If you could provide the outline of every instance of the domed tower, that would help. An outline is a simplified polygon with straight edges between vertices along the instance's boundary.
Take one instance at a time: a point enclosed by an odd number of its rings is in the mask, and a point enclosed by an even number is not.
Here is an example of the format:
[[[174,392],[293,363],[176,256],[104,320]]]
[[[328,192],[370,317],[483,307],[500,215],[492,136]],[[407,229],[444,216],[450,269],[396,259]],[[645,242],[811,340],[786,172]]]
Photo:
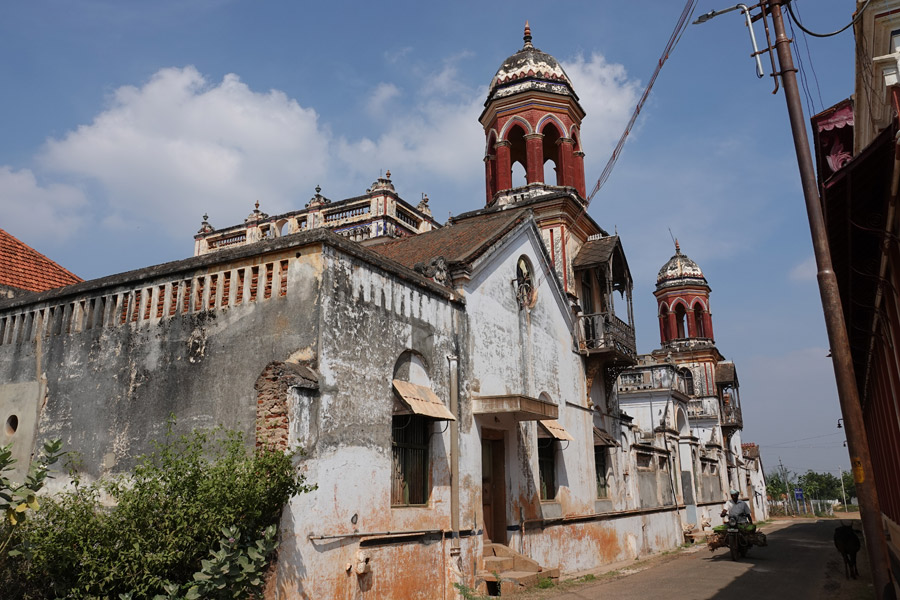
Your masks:
[[[505,60],[492,79],[484,110],[479,119],[484,128],[486,137],[485,168],[487,205],[515,202],[515,194],[502,194],[513,188],[512,169],[517,162],[524,167],[527,187],[556,186],[574,188],[582,198],[586,195],[584,170],[580,139],[580,126],[585,114],[568,76],[555,58],[533,47],[530,27],[526,21],[523,48]],[[555,180],[545,181],[545,164],[551,160],[555,168]]]
[[[668,348],[685,346],[690,347],[715,344],[709,305],[710,288],[699,266],[687,256],[682,253],[676,239],[675,246],[676,252],[663,266],[659,271],[654,294],[657,299],[661,344],[663,348]]]

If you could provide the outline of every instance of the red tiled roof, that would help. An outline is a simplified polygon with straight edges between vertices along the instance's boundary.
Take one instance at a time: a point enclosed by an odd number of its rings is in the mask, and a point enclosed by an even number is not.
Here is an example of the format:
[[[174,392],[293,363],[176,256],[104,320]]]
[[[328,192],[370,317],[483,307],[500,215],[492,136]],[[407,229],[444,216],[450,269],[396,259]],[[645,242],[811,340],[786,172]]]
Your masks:
[[[366,248],[410,268],[414,268],[416,263],[427,263],[441,255],[448,263],[467,263],[472,261],[483,253],[490,244],[504,235],[513,227],[522,221],[529,211],[523,210],[508,210],[471,218],[432,231],[391,242],[370,246]]]
[[[77,283],[83,280],[22,242],[2,229],[0,229],[0,285],[35,292],[44,291]]]

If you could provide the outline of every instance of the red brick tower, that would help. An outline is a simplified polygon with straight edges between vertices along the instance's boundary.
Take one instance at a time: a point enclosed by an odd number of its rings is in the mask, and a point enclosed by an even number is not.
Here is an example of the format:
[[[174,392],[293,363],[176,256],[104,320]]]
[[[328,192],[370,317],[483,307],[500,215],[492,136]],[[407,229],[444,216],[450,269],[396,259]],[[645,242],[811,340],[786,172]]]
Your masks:
[[[661,341],[662,348],[676,348],[714,343],[714,339],[709,302],[710,288],[700,268],[696,263],[681,252],[678,242],[675,243],[676,252],[660,270],[657,279],[656,289],[654,293],[657,299]]]
[[[516,194],[508,192],[513,188],[512,169],[516,162],[525,168],[527,188],[554,186],[574,188],[583,199],[586,194],[583,155],[581,150],[580,127],[585,114],[569,78],[556,59],[533,46],[530,28],[526,22],[523,48],[505,60],[491,82],[484,110],[480,118],[486,134],[485,168],[487,204],[515,202]],[[547,161],[553,161],[556,173],[555,181],[545,181],[544,168]]]

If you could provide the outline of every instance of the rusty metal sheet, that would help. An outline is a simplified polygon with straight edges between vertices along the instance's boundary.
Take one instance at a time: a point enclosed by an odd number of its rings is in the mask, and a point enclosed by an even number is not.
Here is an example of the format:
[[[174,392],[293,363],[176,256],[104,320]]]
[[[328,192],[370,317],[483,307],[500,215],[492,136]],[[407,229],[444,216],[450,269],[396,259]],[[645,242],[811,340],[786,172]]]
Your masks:
[[[454,416],[430,388],[399,380],[393,380],[393,387],[400,396],[405,404],[416,414],[442,420],[457,420]]]
[[[552,437],[562,441],[574,441],[574,439],[557,420],[542,420],[540,423]]]
[[[600,446],[615,447],[621,446],[619,443],[614,437],[604,430],[594,426],[593,431],[594,445]]]

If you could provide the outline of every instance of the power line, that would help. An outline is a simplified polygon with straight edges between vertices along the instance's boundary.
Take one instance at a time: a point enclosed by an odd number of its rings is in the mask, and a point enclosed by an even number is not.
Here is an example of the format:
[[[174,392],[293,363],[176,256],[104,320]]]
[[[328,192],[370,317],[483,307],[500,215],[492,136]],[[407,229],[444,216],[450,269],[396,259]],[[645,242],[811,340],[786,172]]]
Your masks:
[[[872,0],[867,0],[865,4],[857,13],[853,20],[845,26],[838,30],[830,33],[824,34],[816,33],[809,30],[804,27],[797,18],[793,11],[791,2],[789,1],[785,3],[791,18],[803,32],[809,35],[822,38],[834,36],[841,33],[853,25],[859,20],[866,9]]]

